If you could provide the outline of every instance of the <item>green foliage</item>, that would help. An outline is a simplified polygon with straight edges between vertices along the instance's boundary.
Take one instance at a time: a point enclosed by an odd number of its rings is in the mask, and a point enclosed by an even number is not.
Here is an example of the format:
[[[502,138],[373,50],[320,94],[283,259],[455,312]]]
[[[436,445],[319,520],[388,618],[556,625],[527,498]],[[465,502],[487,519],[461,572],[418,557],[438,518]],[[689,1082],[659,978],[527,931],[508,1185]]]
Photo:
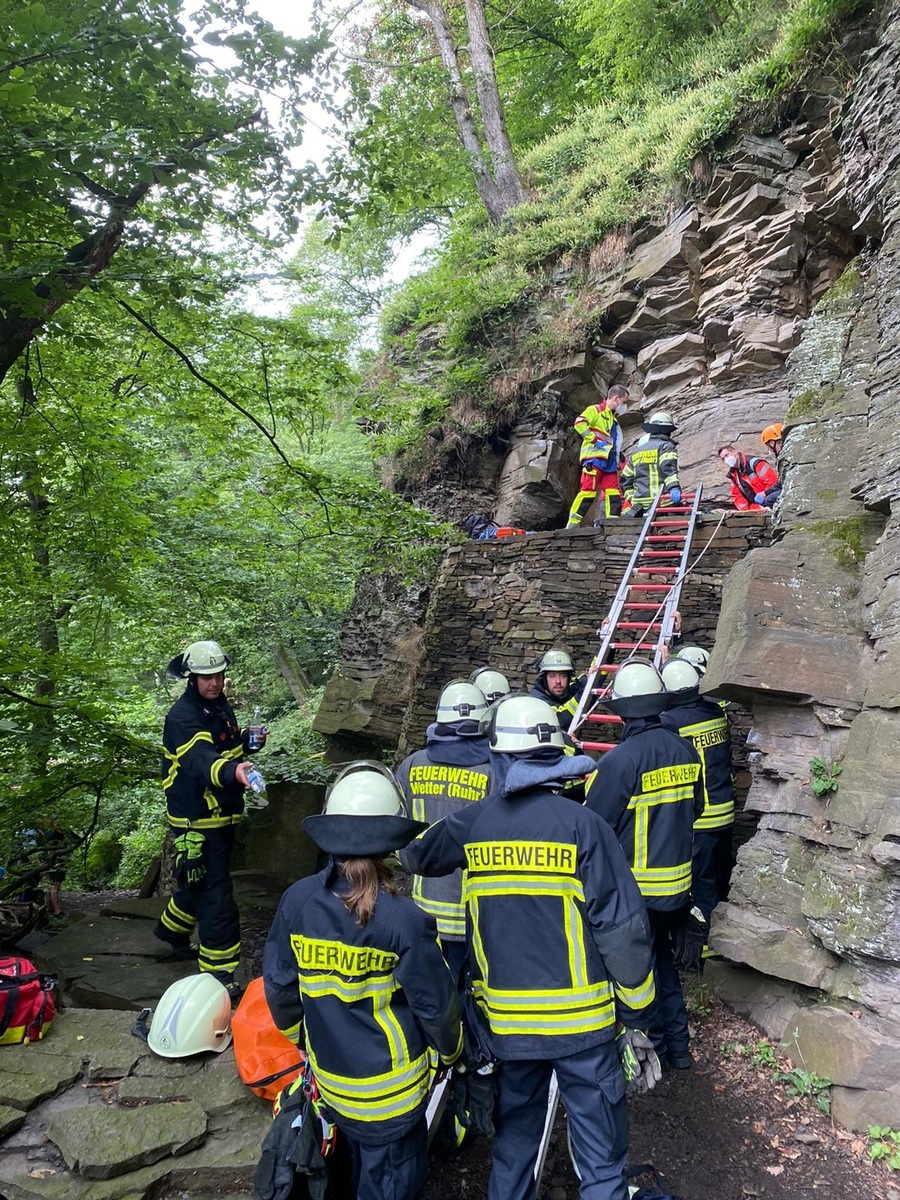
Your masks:
[[[838,791],[839,777],[842,772],[842,767],[840,763],[827,763],[820,758],[816,757],[809,761],[811,775],[810,786],[816,796],[821,796]]]
[[[115,875],[123,856],[122,847],[114,830],[106,828],[98,831],[89,844],[85,858],[84,881],[88,886],[99,887],[109,884]]]
[[[117,871],[111,885],[116,888],[134,889],[139,886],[149,865],[160,852],[166,832],[166,819],[164,806],[159,795],[160,790],[156,789],[155,805],[141,810],[135,827],[119,839],[122,853]]]
[[[793,1096],[799,1096],[807,1098],[814,1102],[821,1112],[826,1114],[830,1113],[831,1099],[830,1094],[831,1080],[799,1067],[794,1067],[789,1070],[777,1074],[776,1078],[786,1083],[789,1094]]]
[[[762,1038],[757,1044],[750,1056],[751,1063],[756,1067],[774,1069],[777,1065],[777,1059],[774,1045],[767,1038]]]
[[[325,742],[312,728],[313,719],[321,699],[322,689],[317,689],[308,696],[308,705],[305,709],[293,708],[267,722],[270,732],[268,746],[254,756],[254,762],[258,764],[267,780],[278,781],[325,783],[333,776],[333,769],[325,760]]]
[[[713,1013],[713,995],[711,987],[708,981],[698,974],[684,976],[683,984],[686,1008],[689,1014],[700,1021],[707,1018]]]
[[[900,1132],[887,1127],[873,1125],[868,1127],[869,1144],[868,1149],[869,1157],[875,1161],[881,1161],[892,1171],[900,1170]]]

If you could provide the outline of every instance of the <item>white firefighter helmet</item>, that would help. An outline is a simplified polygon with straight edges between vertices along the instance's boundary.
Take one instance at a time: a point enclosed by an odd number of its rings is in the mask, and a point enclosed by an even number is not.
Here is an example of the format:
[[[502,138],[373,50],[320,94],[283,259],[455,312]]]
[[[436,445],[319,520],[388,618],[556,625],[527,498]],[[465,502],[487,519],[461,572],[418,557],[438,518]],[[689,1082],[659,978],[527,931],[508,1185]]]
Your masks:
[[[679,649],[675,657],[689,662],[696,667],[701,677],[705,674],[708,666],[709,658],[709,653],[703,648],[696,646],[685,646]]]
[[[221,1052],[231,1043],[231,999],[225,986],[211,974],[201,973],[176,981],[163,994],[153,1015],[148,1036],[148,1045],[155,1054],[168,1058],[180,1058],[208,1051]]]
[[[510,695],[497,702],[492,708],[487,730],[491,750],[500,753],[518,754],[553,747],[564,750],[566,745],[556,712],[549,704],[538,698],[525,695]]]
[[[609,709],[624,717],[645,717],[657,715],[667,707],[671,698],[666,692],[662,677],[652,662],[641,659],[629,659],[615,672],[610,699],[601,701]]]
[[[190,674],[203,675],[214,675],[223,672],[230,663],[231,659],[217,642],[212,640],[204,640],[191,643],[182,654],[175,656],[168,665],[168,672],[173,675],[184,677]]]
[[[544,673],[550,671],[574,673],[574,667],[570,656],[566,651],[558,649],[551,649],[545,652],[538,665],[538,673]]]
[[[328,790],[323,812],[303,819],[302,828],[323,851],[337,858],[366,857],[380,858],[406,845],[427,828],[427,824],[407,817],[404,795],[393,772],[378,762],[360,759],[344,767]]]
[[[510,685],[505,675],[491,667],[482,667],[475,670],[470,677],[470,682],[481,690],[487,704],[491,705],[511,692]]]
[[[654,413],[650,413],[642,422],[643,429],[652,434],[663,435],[671,434],[675,430],[676,426],[675,422],[671,415],[668,411],[661,410]]]
[[[435,716],[438,723],[449,724],[464,720],[478,721],[488,706],[483,693],[475,684],[458,678],[442,688],[436,707]]]
[[[661,676],[666,689],[670,694],[691,689],[698,689],[702,678],[700,670],[690,660],[676,656],[667,661],[661,671]]]
[[[388,768],[373,760],[358,760],[344,767],[327,790],[323,813],[330,816],[340,815],[359,816],[385,816],[404,815],[404,799],[396,778]]]

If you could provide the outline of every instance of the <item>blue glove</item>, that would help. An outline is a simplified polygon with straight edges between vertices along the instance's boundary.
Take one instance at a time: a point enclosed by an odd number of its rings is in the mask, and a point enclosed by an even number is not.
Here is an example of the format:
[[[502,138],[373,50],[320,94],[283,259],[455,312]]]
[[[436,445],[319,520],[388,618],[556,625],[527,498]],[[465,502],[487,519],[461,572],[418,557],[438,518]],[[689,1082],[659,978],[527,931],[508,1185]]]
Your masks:
[[[682,497],[681,489],[677,487],[674,487],[669,490],[669,497],[673,504],[680,504]]]
[[[760,492],[755,494],[754,498],[754,502],[759,505],[764,505],[766,501],[766,492]]]

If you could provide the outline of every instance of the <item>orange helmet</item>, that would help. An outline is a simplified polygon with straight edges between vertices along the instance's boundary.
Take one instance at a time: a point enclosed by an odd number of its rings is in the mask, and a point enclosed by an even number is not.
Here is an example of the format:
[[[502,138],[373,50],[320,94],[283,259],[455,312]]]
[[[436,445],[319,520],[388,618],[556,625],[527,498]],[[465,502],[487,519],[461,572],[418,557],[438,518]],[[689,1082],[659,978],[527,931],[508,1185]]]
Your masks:
[[[772,442],[783,439],[783,427],[781,423],[775,423],[768,426],[762,431],[761,440],[764,446],[769,446]]]

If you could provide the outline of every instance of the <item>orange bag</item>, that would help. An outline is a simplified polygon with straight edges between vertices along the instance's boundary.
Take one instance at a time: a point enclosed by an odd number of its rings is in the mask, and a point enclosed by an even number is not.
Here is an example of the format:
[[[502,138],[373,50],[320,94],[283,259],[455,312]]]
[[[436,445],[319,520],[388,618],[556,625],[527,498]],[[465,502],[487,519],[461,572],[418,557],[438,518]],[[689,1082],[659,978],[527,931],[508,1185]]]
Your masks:
[[[262,977],[251,980],[232,1018],[232,1028],[236,1062],[241,1079],[257,1095],[273,1101],[283,1088],[290,1084],[300,1075],[306,1060],[305,1054],[278,1030],[273,1021],[265,997]]]

